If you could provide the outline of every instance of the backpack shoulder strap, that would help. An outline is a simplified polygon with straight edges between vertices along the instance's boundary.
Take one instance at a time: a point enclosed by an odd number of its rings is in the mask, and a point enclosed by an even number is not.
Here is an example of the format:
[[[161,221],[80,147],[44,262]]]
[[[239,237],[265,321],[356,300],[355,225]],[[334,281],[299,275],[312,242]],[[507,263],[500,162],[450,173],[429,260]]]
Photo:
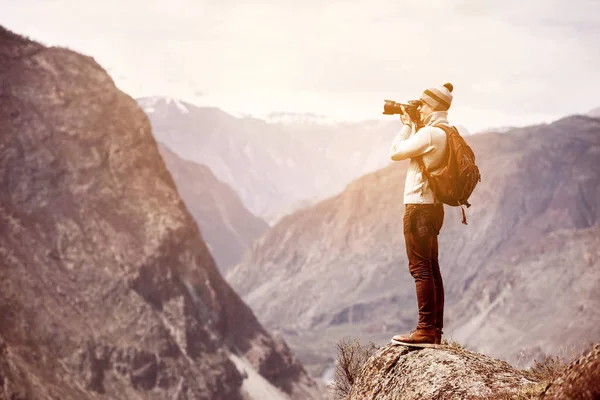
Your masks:
[[[416,157],[416,159],[418,162],[423,172],[427,179],[430,179],[430,175],[429,171],[425,165],[423,160],[422,156],[418,156],[420,157]]]
[[[450,125],[445,123],[438,123],[431,126],[437,127],[441,129],[448,135],[453,131],[457,131],[455,126]]]
[[[433,183],[432,178],[429,171],[425,165],[422,156],[420,156],[416,158],[416,159],[425,178],[429,184],[429,185],[432,190],[435,204],[439,203],[439,201],[436,195],[435,191],[435,187]]]

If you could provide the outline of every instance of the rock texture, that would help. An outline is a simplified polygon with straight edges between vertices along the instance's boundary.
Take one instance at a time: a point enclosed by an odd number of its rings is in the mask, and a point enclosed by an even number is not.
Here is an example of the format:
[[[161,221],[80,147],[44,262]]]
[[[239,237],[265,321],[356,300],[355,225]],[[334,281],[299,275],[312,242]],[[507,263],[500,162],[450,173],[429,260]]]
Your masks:
[[[365,363],[358,374],[354,376],[347,400],[444,399],[567,399],[594,400],[600,397],[600,343],[585,355],[580,357],[565,368],[551,363],[528,370],[518,370],[506,363],[465,349],[455,345],[445,346],[441,349],[418,349],[401,346],[388,345],[377,350]]]
[[[584,116],[571,116],[549,124],[516,129],[501,134],[489,133],[469,137],[482,172],[482,180],[471,199],[472,207],[467,210],[469,226],[461,225],[459,209],[446,207],[446,216],[440,237],[440,261],[446,293],[445,334],[473,349],[523,366],[551,352],[600,340],[600,256],[599,250],[600,224],[600,120]],[[251,306],[261,321],[271,328],[280,329],[306,362],[324,362],[322,355],[340,338],[349,335],[385,340],[394,334],[413,329],[416,323],[416,304],[413,279],[408,272],[402,228],[403,209],[402,198],[407,163],[401,162],[360,178],[349,185],[343,193],[286,217],[256,242],[227,276],[228,280]],[[303,340],[312,332],[318,332],[308,340]],[[322,346],[327,339],[335,342]]]
[[[517,395],[523,386],[535,383],[529,380],[523,372],[516,370],[505,362],[462,349],[412,349],[402,346],[389,345],[382,348],[368,360],[354,383],[348,400],[385,400],[442,399],[446,400],[485,399],[497,394]]]
[[[221,277],[160,156],[146,116],[133,99],[116,89],[112,80],[94,60],[63,48],[47,48],[0,28],[0,399],[206,399],[259,399],[265,389],[286,398],[305,399],[318,398],[315,387],[282,340],[272,338],[257,321],[251,311]]]
[[[350,181],[366,173],[387,165],[391,161],[387,158],[388,142],[400,126],[398,119],[392,118],[388,121],[370,121],[359,123],[323,124],[317,121],[267,122],[261,119],[245,117],[237,118],[216,108],[198,107],[188,103],[164,97],[138,98],[138,103],[147,113],[151,121],[155,137],[184,159],[208,166],[218,179],[232,187],[239,195],[246,208],[273,224],[283,216],[306,204],[341,192]]]
[[[567,371],[561,376],[547,386],[540,398],[546,400],[576,399],[585,400],[594,400],[600,398],[600,343],[594,349],[585,356],[580,358],[568,366]]]
[[[245,208],[238,196],[232,188],[217,179],[208,167],[180,158],[163,144],[159,144],[159,150],[171,174],[179,192],[188,209],[198,224],[203,237],[221,273],[225,273],[228,269],[239,261],[243,252],[247,249],[254,240],[266,232],[269,227],[264,220],[254,215]]]

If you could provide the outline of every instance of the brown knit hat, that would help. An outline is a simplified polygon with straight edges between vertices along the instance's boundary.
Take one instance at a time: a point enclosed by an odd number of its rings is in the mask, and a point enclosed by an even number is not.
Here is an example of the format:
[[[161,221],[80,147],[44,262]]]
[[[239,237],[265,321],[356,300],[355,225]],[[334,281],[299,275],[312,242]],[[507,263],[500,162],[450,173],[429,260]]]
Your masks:
[[[420,100],[426,103],[430,106],[435,110],[445,111],[450,108],[453,97],[452,93],[453,89],[453,85],[450,83],[445,83],[444,85],[436,87],[432,87],[424,90],[420,98]]]

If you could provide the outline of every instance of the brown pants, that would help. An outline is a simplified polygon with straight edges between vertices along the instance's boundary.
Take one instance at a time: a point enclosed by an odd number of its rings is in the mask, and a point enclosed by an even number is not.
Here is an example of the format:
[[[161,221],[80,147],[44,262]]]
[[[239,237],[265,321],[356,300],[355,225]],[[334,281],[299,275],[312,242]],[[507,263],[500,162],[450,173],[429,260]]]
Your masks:
[[[415,280],[417,300],[419,312],[417,328],[443,328],[444,288],[438,260],[438,235],[444,221],[444,211],[443,204],[407,204],[404,217],[404,233],[410,273]]]

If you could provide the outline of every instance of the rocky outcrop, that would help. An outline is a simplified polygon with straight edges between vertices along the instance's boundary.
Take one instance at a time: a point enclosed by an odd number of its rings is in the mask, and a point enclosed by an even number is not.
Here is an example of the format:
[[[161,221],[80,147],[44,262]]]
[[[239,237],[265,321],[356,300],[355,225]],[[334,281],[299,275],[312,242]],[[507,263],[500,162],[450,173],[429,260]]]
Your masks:
[[[505,362],[467,350],[457,345],[445,346],[440,349],[420,349],[391,345],[387,345],[379,350],[367,360],[358,375],[354,377],[347,400],[383,400],[442,399],[446,400],[481,399],[507,400],[512,399],[569,399],[594,400],[600,396],[600,345],[596,345],[588,354],[580,357],[565,368],[560,364],[541,364],[537,369],[517,370]]]
[[[487,399],[500,393],[516,396],[523,386],[534,384],[522,371],[516,370],[505,362],[462,349],[448,347],[444,349],[413,349],[402,346],[388,345],[382,348],[369,359],[354,383],[348,400],[391,400],[442,399],[446,400]]]
[[[0,28],[0,399],[48,399],[79,400],[103,397],[113,399],[259,399],[265,389],[284,398],[307,399],[318,397],[315,386],[282,340],[273,339],[257,321],[252,312],[221,277],[193,219],[185,207],[160,156],[148,119],[133,99],[118,90],[109,76],[93,59],[62,48],[47,48]]]
[[[600,234],[600,162],[600,120],[584,116],[569,116],[553,123],[516,129],[500,134],[490,133],[468,137],[481,168],[482,180],[470,200],[473,206],[467,210],[469,226],[462,225],[459,209],[448,207],[440,238],[440,262],[446,293],[445,334],[484,354],[524,365],[567,346],[577,346],[600,339],[600,298],[596,289],[600,283]],[[377,343],[414,328],[416,321],[414,282],[408,271],[402,227],[404,209],[402,199],[407,163],[401,162],[355,180],[339,195],[285,217],[258,241],[226,277],[268,327],[281,330],[293,347],[308,361],[318,359],[328,351],[332,361],[335,341],[347,335],[359,336]],[[260,277],[270,276],[268,282]]]
[[[569,365],[565,373],[547,386],[539,399],[548,400],[577,399],[586,400],[594,400],[600,398],[600,344],[598,344],[586,355],[578,359]]]
[[[159,150],[186,206],[198,224],[203,237],[222,274],[239,261],[243,252],[247,249],[254,240],[266,232],[269,227],[265,221],[249,212],[243,205],[238,196],[232,188],[217,179],[208,167],[181,158],[164,145],[159,143]]]

